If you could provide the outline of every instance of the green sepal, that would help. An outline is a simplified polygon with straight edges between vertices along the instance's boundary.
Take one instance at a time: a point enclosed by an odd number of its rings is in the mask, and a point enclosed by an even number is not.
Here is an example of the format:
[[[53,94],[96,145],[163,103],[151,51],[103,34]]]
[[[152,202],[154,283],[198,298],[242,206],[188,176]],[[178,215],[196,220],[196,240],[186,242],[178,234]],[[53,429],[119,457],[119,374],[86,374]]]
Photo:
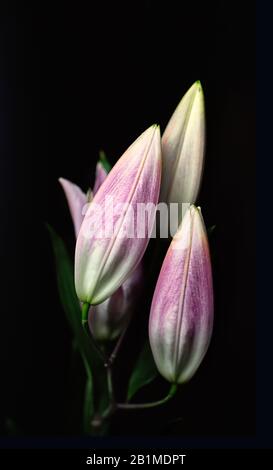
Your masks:
[[[105,171],[108,173],[111,171],[112,167],[108,160],[104,151],[102,150],[100,150],[99,154],[99,158],[100,162],[102,165]]]

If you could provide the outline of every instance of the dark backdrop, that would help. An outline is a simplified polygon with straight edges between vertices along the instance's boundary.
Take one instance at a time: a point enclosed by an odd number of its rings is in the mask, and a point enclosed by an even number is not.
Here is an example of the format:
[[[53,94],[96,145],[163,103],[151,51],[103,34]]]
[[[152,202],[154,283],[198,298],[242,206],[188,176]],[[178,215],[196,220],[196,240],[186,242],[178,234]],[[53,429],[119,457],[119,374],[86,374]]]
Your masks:
[[[86,188],[93,183],[94,170],[99,150],[103,148],[113,164],[138,134],[157,121],[163,129],[180,98],[196,79],[200,79],[205,93],[207,117],[207,147],[205,172],[199,200],[207,225],[217,224],[211,242],[213,257],[216,301],[214,334],[208,354],[198,373],[163,413],[173,419],[182,416],[182,420],[166,430],[154,429],[152,423],[157,417],[156,410],[127,416],[120,414],[114,425],[114,434],[124,434],[133,420],[135,434],[156,433],[196,436],[247,436],[255,434],[255,412],[254,233],[254,11],[253,2],[214,1],[208,2],[146,1],[121,2],[54,2],[51,7],[47,2],[31,6],[24,2],[1,4],[1,200],[1,356],[1,434],[45,435],[76,434],[78,419],[72,407],[82,385],[83,372],[79,362],[74,379],[69,378],[71,358],[70,346],[71,336],[57,295],[53,257],[44,221],[50,222],[67,242],[73,252],[73,230],[63,194],[57,182],[58,176],[64,176]],[[162,396],[165,389],[162,380],[148,389],[143,397]]]

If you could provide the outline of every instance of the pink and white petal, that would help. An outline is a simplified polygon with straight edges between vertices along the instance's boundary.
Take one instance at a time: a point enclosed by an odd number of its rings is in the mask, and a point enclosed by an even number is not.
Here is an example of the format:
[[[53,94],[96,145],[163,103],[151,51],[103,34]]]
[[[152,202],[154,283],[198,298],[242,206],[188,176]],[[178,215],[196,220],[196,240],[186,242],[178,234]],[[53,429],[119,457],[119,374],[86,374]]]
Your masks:
[[[95,195],[98,190],[107,177],[108,175],[108,174],[101,163],[99,161],[96,166],[96,170],[95,181],[93,189],[93,195]]]
[[[64,191],[68,204],[74,227],[76,238],[77,238],[84,217],[83,212],[84,207],[87,201],[87,197],[79,187],[75,184],[64,178],[59,178],[59,181]]]
[[[135,269],[140,261],[146,249],[149,239],[148,230],[142,239],[138,236],[137,217],[137,204],[142,203],[151,203],[156,205],[158,201],[161,175],[161,153],[160,132],[158,127],[152,126],[141,135],[129,148],[117,162],[97,192],[83,222],[77,242],[75,261],[75,270],[76,288],[78,296],[81,300],[94,304],[100,303],[116,291]],[[105,231],[112,219],[114,232],[107,236]],[[131,239],[125,236],[129,226],[133,231]],[[124,209],[120,210],[121,203],[127,205]],[[97,208],[102,208],[99,218]],[[90,224],[97,229],[90,231]]]
[[[189,380],[200,364],[206,352],[211,336],[213,320],[213,290],[211,268],[208,244],[204,224],[199,210],[192,205],[188,210],[177,233],[170,246],[162,266],[154,294],[151,309],[149,325],[149,332],[150,342],[155,361],[160,372],[168,381],[181,383]]]

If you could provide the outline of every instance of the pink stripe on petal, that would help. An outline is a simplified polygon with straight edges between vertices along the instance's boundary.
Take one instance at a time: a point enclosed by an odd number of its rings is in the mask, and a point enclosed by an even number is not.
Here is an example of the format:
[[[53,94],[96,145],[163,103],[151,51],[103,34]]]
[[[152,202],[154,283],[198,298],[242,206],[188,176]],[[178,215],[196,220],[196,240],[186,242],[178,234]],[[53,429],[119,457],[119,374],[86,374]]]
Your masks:
[[[118,161],[108,175],[96,194],[89,208],[83,223],[77,240],[75,260],[75,281],[77,294],[80,300],[94,304],[101,303],[120,287],[137,266],[145,251],[149,240],[148,233],[142,238],[137,237],[137,226],[132,234],[132,238],[122,237],[123,231],[135,221],[138,203],[152,203],[156,205],[158,201],[161,175],[161,151],[160,132],[158,127],[152,126],[141,135],[129,148]],[[110,213],[109,198],[113,204],[114,213],[113,222],[115,234],[107,237],[104,233],[104,227],[109,225]],[[118,209],[120,203],[127,203],[131,208],[120,213]],[[100,218],[97,211],[93,211],[97,207],[102,209]],[[96,230],[90,233],[90,226],[91,222]]]
[[[199,210],[192,205],[185,215],[182,223],[165,257],[153,297],[149,325],[149,333],[151,346],[158,369],[165,378],[172,382],[182,383],[190,379],[200,364],[206,352],[211,337],[213,321],[213,289],[211,267],[208,244],[204,224]]]

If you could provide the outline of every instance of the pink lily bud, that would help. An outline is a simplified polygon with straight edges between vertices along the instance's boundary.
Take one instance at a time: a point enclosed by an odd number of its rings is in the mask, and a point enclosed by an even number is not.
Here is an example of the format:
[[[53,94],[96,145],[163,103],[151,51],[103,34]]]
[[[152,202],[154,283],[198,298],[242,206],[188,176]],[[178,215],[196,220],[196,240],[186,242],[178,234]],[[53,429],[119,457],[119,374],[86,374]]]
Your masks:
[[[93,194],[95,195],[98,190],[106,178],[108,174],[104,168],[101,162],[100,161],[97,163],[96,170],[95,183],[93,189]]]
[[[83,302],[95,305],[101,303],[117,290],[133,271],[140,261],[146,249],[149,239],[149,229],[142,237],[138,237],[136,233],[138,227],[134,226],[133,232],[129,238],[126,234],[127,228],[133,225],[138,203],[151,203],[156,205],[158,201],[161,175],[161,149],[160,132],[158,126],[151,126],[135,141],[117,162],[96,194],[86,214],[79,233],[76,246],[75,261],[75,284],[78,297]],[[150,221],[153,225],[155,215],[155,211]],[[111,213],[113,209],[113,217]]]
[[[197,80],[183,97],[173,114],[166,128],[162,137],[162,183],[161,187],[160,200],[167,203],[178,203],[191,204],[195,202],[197,197],[202,176],[205,142],[205,117],[204,98],[201,84]]]
[[[140,288],[142,277],[142,265],[140,263],[130,276],[116,292],[109,298],[99,305],[89,309],[89,325],[94,337],[99,341],[110,340],[114,340],[121,332],[128,321],[133,310],[133,306]],[[84,210],[87,204],[91,199],[90,193],[95,194],[108,175],[101,162],[98,162],[96,168],[95,184],[92,193],[90,189],[86,194],[75,184],[61,177],[59,181],[65,193],[74,226],[76,239],[84,217]]]
[[[90,189],[86,195],[76,184],[75,184],[64,178],[59,178],[59,181],[64,191],[68,204],[70,212],[74,227],[75,234],[76,238],[77,238],[84,216],[85,208],[87,203],[92,199],[90,195]],[[98,162],[96,168],[96,173],[95,182],[93,190],[93,194],[95,194],[107,176],[107,173],[100,162]]]
[[[83,219],[84,215],[83,214],[83,209],[87,202],[87,195],[75,184],[63,178],[59,178],[59,181],[64,191],[68,204],[70,212],[74,227],[75,234],[76,238],[77,238]]]
[[[95,339],[99,341],[113,340],[117,338],[125,327],[131,317],[140,288],[142,280],[142,267],[140,263],[131,275],[113,295],[97,306],[90,306],[88,320],[90,329]]]
[[[185,215],[176,235],[171,243],[162,266],[155,290],[152,303],[149,322],[149,335],[152,352],[159,372],[169,381],[175,383],[182,383],[187,381],[193,376],[200,364],[207,350],[211,338],[213,323],[213,288],[211,266],[207,236],[200,208],[191,205]]]

